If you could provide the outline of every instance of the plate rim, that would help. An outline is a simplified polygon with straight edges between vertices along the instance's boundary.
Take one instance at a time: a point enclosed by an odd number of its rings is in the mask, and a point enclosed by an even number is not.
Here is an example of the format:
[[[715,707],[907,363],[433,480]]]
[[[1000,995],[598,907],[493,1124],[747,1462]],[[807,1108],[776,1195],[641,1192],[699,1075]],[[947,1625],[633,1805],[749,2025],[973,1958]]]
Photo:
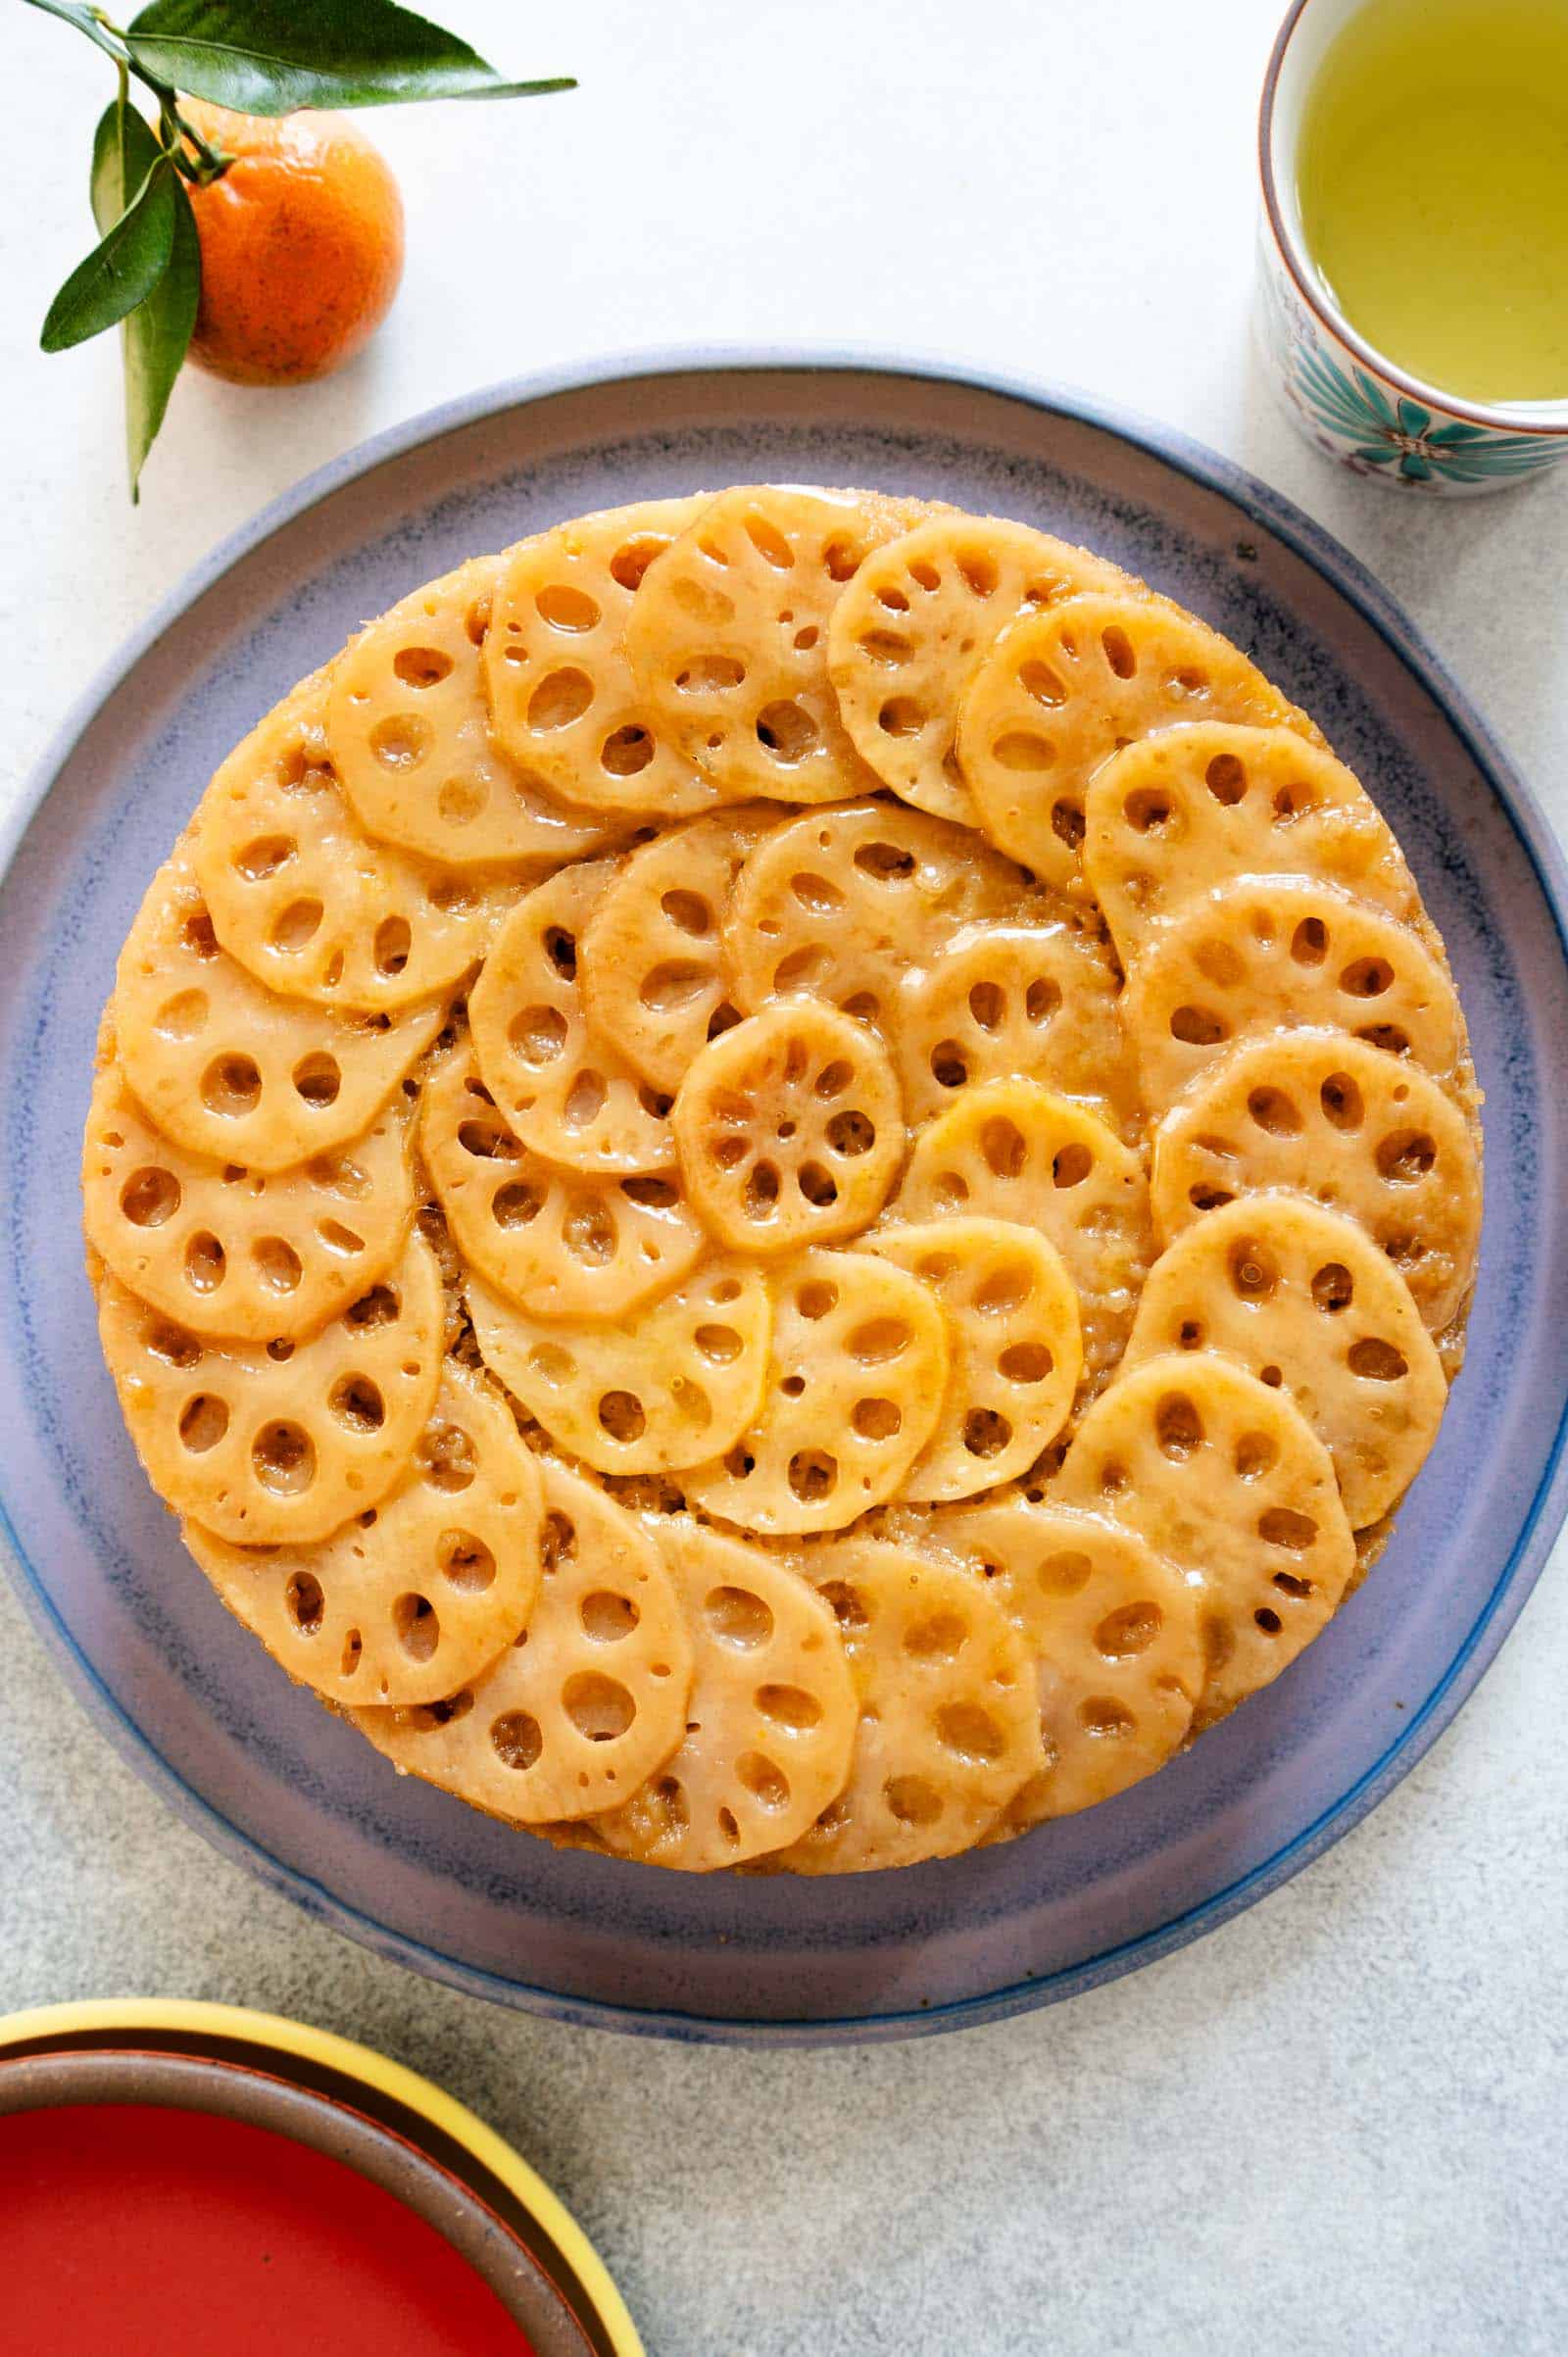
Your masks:
[[[1290,498],[1186,433],[1078,388],[933,353],[840,345],[663,345],[527,372],[438,404],[359,443],[316,468],[225,537],[182,576],[75,700],[33,766],[0,833],[0,886],[4,883],[41,809],[100,710],[195,603],[254,552],[344,487],[426,444],[540,401],[656,378],[740,374],[888,376],[960,387],[1091,426],[1172,467],[1264,527],[1352,607],[1440,709],[1494,793],[1538,878],[1568,967],[1568,859],[1531,788],[1440,655],[1361,561]],[[572,1996],[472,1965],[380,1923],[270,1852],[190,1786],[118,1701],[75,1644],[24,1547],[2,1493],[0,1527],[10,1548],[12,1585],[66,1683],[115,1749],[181,1818],[225,1856],[359,1945],[473,1996],[570,2023],[684,2041],[785,2046],[882,2041],[997,2021],[1087,1991],[1176,1952],[1281,1887],[1357,1826],[1418,1763],[1475,1691],[1534,1589],[1568,1510],[1568,1399],[1512,1549],[1442,1677],[1371,1766],[1272,1855],[1168,1922],[1068,1967],[937,2005],[819,2020],[739,2020]]]

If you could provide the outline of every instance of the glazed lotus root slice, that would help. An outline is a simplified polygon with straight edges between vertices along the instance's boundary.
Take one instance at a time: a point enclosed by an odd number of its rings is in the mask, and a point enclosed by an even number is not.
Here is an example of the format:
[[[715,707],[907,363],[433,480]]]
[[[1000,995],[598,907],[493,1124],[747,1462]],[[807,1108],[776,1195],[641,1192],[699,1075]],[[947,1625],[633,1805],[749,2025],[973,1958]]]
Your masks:
[[[656,1090],[673,1096],[693,1058],[708,1040],[739,1019],[724,926],[736,875],[759,834],[778,825],[777,808],[752,804],[705,817],[660,835],[625,859],[591,913],[581,947],[580,984],[591,1023]]]
[[[1104,1513],[1138,1531],[1161,1555],[1201,1578],[1200,1621],[1207,1670],[1198,1722],[1205,1724],[1271,1680],[1318,1635],[1340,1603],[1355,1566],[1355,1548],[1328,1451],[1288,1398],[1216,1353],[1202,1350],[1156,1356],[1118,1378],[1086,1412],[1049,1501]]]
[[[615,868],[607,861],[569,866],[523,896],[505,922],[468,1000],[469,1024],[479,1071],[497,1104],[528,1148],[569,1167],[597,1170],[655,1170],[671,1166],[676,1154],[666,1115],[669,1105],[589,1026],[581,981],[581,936]]]
[[[611,1322],[542,1321],[469,1275],[465,1290],[481,1356],[557,1445],[602,1472],[646,1475],[701,1462],[728,1449],[751,1426],[762,1401],[772,1308],[761,1272],[745,1264],[718,1262],[706,1266],[653,1305]]]
[[[510,761],[493,738],[481,658],[501,558],[479,558],[411,595],[352,640],[333,667],[326,735],[332,763],[359,822],[372,836],[434,860],[463,868],[525,862],[543,869],[602,848],[621,831],[614,820],[558,802],[535,777]]]
[[[1122,1020],[1120,977],[1102,941],[1070,923],[980,924],[961,928],[924,969],[909,973],[893,1024],[907,1120],[912,1127],[951,1106],[964,1089],[999,1078],[1029,1078],[1067,1096],[1089,1100],[1103,1118],[1124,1134],[1136,1132],[1141,1116],[1133,1057]]]
[[[1152,1250],[1148,1188],[1140,1159],[1093,1112],[1034,1083],[1002,1080],[964,1090],[956,1104],[918,1135],[890,1218],[916,1222],[954,1214],[978,1215],[1035,1228],[1059,1251],[1079,1295],[1085,1382],[1097,1387],[1121,1355]]]
[[[505,1122],[465,1053],[451,1055],[424,1084],[419,1147],[458,1250],[487,1283],[539,1317],[616,1320],[682,1282],[705,1250],[705,1234],[669,1176],[625,1176],[565,1170],[524,1148]]]
[[[808,992],[866,1021],[894,1023],[903,981],[956,928],[977,919],[1018,914],[1028,888],[1018,868],[969,834],[919,812],[875,800],[863,800],[834,810],[807,812],[764,836],[752,852],[737,879],[725,933],[739,1007],[754,1012],[777,994]]]
[[[360,1139],[271,1177],[193,1153],[162,1136],[148,1121],[113,1061],[97,1075],[83,1145],[82,1185],[86,1236],[116,1277],[140,1299],[199,1334],[259,1342],[302,1338],[370,1287],[400,1255],[413,1218],[412,1105],[400,1095]]]
[[[1060,1430],[1070,1410],[1080,1376],[1082,1351],[1077,1298],[1060,1253],[1036,1230],[979,1216],[892,1229],[866,1238],[863,1247],[908,1272],[933,1291],[948,1321],[951,1364],[948,1387],[933,1437],[902,1484],[902,1496],[923,1502],[968,1497],[1027,1470]]]
[[[1415,1477],[1436,1437],[1447,1393],[1442,1363],[1403,1280],[1357,1224],[1301,1197],[1261,1195],[1213,1210],[1180,1234],[1153,1266],[1144,1291],[1123,1365],[1175,1350],[1209,1349],[1234,1358],[1271,1387],[1282,1385],[1331,1452],[1349,1523],[1362,1530],[1388,1512]]]
[[[1235,876],[1287,872],[1342,886],[1406,923],[1420,921],[1419,898],[1394,835],[1352,772],[1328,752],[1289,729],[1195,721],[1132,743],[1094,773],[1086,795],[1083,857],[1086,878],[1129,970],[1163,924],[1195,897]]]
[[[847,1787],[805,1836],[775,1861],[797,1873],[829,1874],[891,1868],[956,1853],[978,1842],[1015,1794],[1044,1766],[1035,1682],[1024,1645],[981,1582],[952,1564],[868,1539],[838,1541],[810,1552],[808,1575],[834,1610],[859,1697],[860,1713]]]
[[[1262,1031],[1293,1027],[1339,1028],[1396,1056],[1408,1056],[1451,1089],[1463,1050],[1463,1023],[1452,983],[1413,930],[1332,885],[1288,876],[1235,879],[1190,902],[1164,925],[1133,965],[1122,1008],[1127,1027],[1138,1048],[1144,1103],[1156,1116],[1216,1062],[1228,1043]]]
[[[1228,640],[1163,598],[1090,594],[1012,622],[974,675],[961,707],[957,754],[986,832],[997,845],[1061,890],[1083,891],[1081,849],[1086,830],[1085,796],[1091,775],[1121,746],[1174,724],[1205,717],[1251,725],[1283,724],[1315,738],[1313,727]]]
[[[355,1711],[355,1725],[397,1766],[500,1818],[531,1826],[576,1821],[615,1806],[661,1767],[684,1737],[694,1654],[674,1587],[652,1539],[630,1514],[589,1481],[547,1458],[541,1464],[544,1510],[539,1596],[520,1635],[486,1669],[434,1705]]]
[[[512,1644],[533,1610],[540,1584],[542,1498],[539,1469],[506,1405],[475,1375],[448,1360],[433,1413],[402,1477],[378,1506],[367,1509],[322,1543],[263,1548],[234,1547],[188,1523],[185,1542],[228,1608],[257,1635],[291,1676],[339,1704],[402,1705],[441,1700]]]
[[[286,994],[364,1011],[402,1007],[455,987],[483,954],[510,895],[499,879],[463,874],[368,838],[344,800],[326,751],[326,681],[319,676],[306,683],[251,733],[218,770],[200,805],[190,835],[193,867],[221,946],[265,985]]]
[[[1102,1517],[1014,1496],[946,1510],[932,1520],[929,1543],[963,1561],[1014,1628],[1035,1667],[1045,1765],[1005,1806],[998,1832],[1016,1833],[1106,1800],[1162,1767],[1186,1740],[1205,1676],[1197,1581],[1157,1554],[1138,1533]]]
[[[126,1423],[154,1490],[175,1512],[235,1545],[306,1544],[323,1539],[349,1519],[379,1503],[407,1466],[434,1404],[442,1368],[444,1302],[435,1257],[416,1233],[396,1267],[310,1341],[265,1345],[204,1341],[105,1275],[99,1293],[99,1335]]]
[[[684,1740],[671,1757],[622,1808],[596,1821],[599,1836],[615,1853],[671,1869],[701,1872],[731,1866],[780,1848],[800,1838],[843,1789],[849,1774],[859,1706],[833,1612],[801,1574],[777,1559],[679,1516],[658,1523],[658,1539],[694,1641],[695,1668]]]
[[[828,668],[845,727],[864,761],[902,798],[939,817],[975,827],[979,818],[956,758],[957,717],[964,690],[1001,631],[1019,614],[1090,589],[1127,594],[1138,586],[1108,561],[1016,522],[956,514],[933,516],[870,553],[838,598],[828,632]]]
[[[1242,1041],[1232,1048],[1157,1126],[1152,1144],[1152,1200],[1157,1234],[1166,1245],[1194,1221],[1233,1200],[1278,1189],[1302,1194],[1358,1221],[1405,1279],[1429,1331],[1440,1335],[1460,1312],[1473,1283],[1481,1216],[1480,1156],[1463,1115],[1431,1078],[1409,1062],[1337,1031],[1301,1030]]]
[[[676,1097],[671,1121],[689,1201],[713,1234],[735,1251],[772,1253],[855,1235],[880,1211],[903,1157],[905,1139],[897,1083],[886,1051],[866,1027],[811,1000],[776,1004],[725,1032],[699,1052]]]
[[[120,957],[112,1008],[120,1060],[131,1089],[159,1129],[191,1152],[269,1175],[343,1146],[368,1129],[438,1032],[446,1011],[439,1002],[373,1015],[352,1016],[272,994],[220,948],[204,899],[186,859],[177,853],[156,876]]]
[[[643,503],[567,521],[513,550],[503,562],[495,589],[483,658],[495,737],[508,756],[568,802],[617,814],[672,816],[711,808],[719,789],[656,727],[631,672],[625,650],[626,626],[650,565],[709,503],[699,497]]]
[[[906,1272],[866,1253],[810,1251],[790,1261],[777,1282],[770,1359],[763,1403],[756,1424],[729,1451],[683,1476],[687,1500],[723,1519],[766,1536],[840,1530],[862,1512],[895,1497],[936,1428],[951,1367],[946,1323],[931,1291]]]
[[[709,503],[648,572],[626,624],[625,647],[654,729],[687,755],[730,801],[761,796],[795,802],[832,801],[856,790],[866,776],[841,721],[826,668],[826,633],[838,597],[871,549],[908,527],[920,512],[913,503],[787,487],[760,486],[730,489]]]

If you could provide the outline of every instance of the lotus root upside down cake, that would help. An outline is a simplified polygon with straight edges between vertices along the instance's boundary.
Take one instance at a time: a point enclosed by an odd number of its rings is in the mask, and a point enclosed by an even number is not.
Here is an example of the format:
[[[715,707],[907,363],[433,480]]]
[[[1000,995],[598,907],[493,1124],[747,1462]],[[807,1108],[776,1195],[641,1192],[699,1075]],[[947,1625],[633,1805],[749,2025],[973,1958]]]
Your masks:
[[[1482,1214],[1479,1100],[1448,960],[1387,821],[1310,718],[1223,636],[1113,564],[1034,528],[891,494],[748,485],[578,517],[414,590],[265,715],[217,771],[131,925],[103,1022],[82,1160],[85,1230],[104,1352],[146,1474],[233,1615],[391,1763],[523,1830],[644,1866],[836,1874],[942,1859],[1110,1800],[1285,1670],[1355,1591],[1435,1439],[1461,1356]]]

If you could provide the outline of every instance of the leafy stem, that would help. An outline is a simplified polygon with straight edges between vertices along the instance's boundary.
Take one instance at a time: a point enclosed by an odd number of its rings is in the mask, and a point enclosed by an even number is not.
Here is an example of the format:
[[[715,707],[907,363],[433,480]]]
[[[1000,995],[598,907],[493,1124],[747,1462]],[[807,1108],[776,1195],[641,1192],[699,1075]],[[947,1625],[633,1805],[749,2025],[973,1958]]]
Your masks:
[[[98,9],[82,5],[80,0],[28,0],[28,4],[74,26],[118,63],[123,65],[127,56],[122,39]]]
[[[466,42],[393,0],[150,0],[124,27],[91,0],[28,0],[28,5],[74,27],[114,62],[119,89],[95,135],[91,188],[100,243],[71,274],[50,308],[41,340],[46,351],[63,350],[121,323],[125,361],[127,436],[132,491],[189,345],[200,293],[200,247],[187,187],[204,188],[222,176],[235,159],[200,132],[181,109],[181,94],[240,113],[276,117],[304,108],[360,108],[420,100],[544,95],[576,87],[570,76],[509,82]],[[156,129],[129,103],[132,77],[156,100]]]
[[[140,72],[138,76],[159,94],[164,148],[174,168],[196,186],[207,186],[222,176],[236,159],[220,149],[213,147],[179,111],[176,96]],[[196,152],[193,160],[189,148]]]
[[[124,36],[121,29],[115,25],[104,10],[96,6],[88,6],[84,12],[100,29],[101,36],[105,36],[104,45],[112,48],[123,67],[128,55],[124,47]]]
[[[133,74],[158,100],[162,147],[175,170],[196,185],[207,185],[223,174],[235,159],[211,144],[180,112],[175,88],[149,70],[134,54],[126,29],[115,24],[101,7],[82,5],[80,0],[29,0],[29,4],[75,26],[115,61],[119,73],[122,104],[126,98],[126,75]]]

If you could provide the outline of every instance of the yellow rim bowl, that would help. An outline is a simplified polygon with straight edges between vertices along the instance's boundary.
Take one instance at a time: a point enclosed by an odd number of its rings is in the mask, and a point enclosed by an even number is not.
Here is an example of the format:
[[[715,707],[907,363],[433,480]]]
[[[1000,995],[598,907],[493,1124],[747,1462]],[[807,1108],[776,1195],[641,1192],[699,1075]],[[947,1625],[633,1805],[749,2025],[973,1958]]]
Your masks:
[[[550,2187],[493,2129],[431,2081],[357,2041],[277,2015],[213,2002],[155,1999],[116,1999],[60,2003],[0,2017],[0,2056],[42,2040],[87,2040],[112,2033],[117,2043],[133,2032],[242,2043],[344,2075],[416,2115],[439,2136],[454,2142],[502,2185],[562,2254],[594,2309],[593,2321],[616,2357],[647,2357],[643,2343],[616,2286],[582,2229]]]

